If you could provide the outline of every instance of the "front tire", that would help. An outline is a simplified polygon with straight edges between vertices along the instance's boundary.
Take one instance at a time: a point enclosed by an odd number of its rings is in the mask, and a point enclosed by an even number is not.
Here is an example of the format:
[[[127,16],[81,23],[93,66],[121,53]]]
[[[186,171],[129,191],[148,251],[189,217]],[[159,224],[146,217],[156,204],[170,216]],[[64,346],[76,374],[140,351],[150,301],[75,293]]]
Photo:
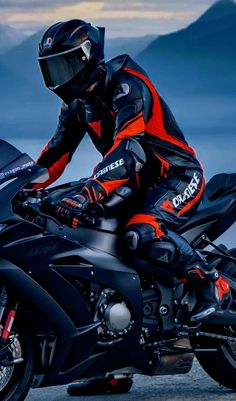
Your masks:
[[[0,397],[1,401],[23,401],[26,397],[32,384],[34,372],[34,354],[32,342],[30,335],[25,327],[20,327],[15,330],[15,332],[18,336],[16,340],[16,346],[17,352],[19,357],[23,358],[23,361],[18,364],[12,365],[7,367],[0,364]]]

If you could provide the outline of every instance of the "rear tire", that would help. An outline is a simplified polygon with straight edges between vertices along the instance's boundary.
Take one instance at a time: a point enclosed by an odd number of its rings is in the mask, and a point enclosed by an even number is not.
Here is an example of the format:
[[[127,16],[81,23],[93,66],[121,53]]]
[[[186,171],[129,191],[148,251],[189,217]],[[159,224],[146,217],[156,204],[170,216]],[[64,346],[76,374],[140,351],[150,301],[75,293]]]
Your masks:
[[[217,341],[218,340],[212,341],[212,338],[203,338],[197,340],[197,343],[200,348],[217,348],[216,352],[197,353],[196,357],[202,367],[209,376],[217,382],[222,385],[226,387],[231,389],[236,390],[236,383],[235,379],[236,375],[236,351],[234,356],[234,354],[229,343]],[[196,346],[196,340],[190,342],[194,346]]]
[[[134,381],[130,378],[122,378],[118,379],[106,378],[93,378],[89,379],[82,379],[77,382],[71,383],[68,387],[67,391],[69,395],[74,396],[80,396],[99,395],[116,394],[127,393],[131,388]]]
[[[19,357],[23,357],[23,362],[13,365],[6,367],[0,364],[0,397],[1,401],[23,401],[26,397],[32,384],[34,372],[34,354],[32,342],[31,338],[26,328],[22,326],[22,327],[16,329],[15,332],[18,336],[17,341],[17,348],[19,351]]]
[[[227,261],[223,261],[217,266],[217,270],[221,271],[226,274],[236,279],[236,264],[235,264],[232,262]],[[227,251],[230,253],[235,259],[236,257],[236,248],[234,248]]]
[[[197,347],[209,349],[216,348],[217,352],[196,353],[196,357],[202,367],[210,377],[220,384],[231,389],[236,390],[236,343],[229,342],[211,338],[202,337],[194,338],[191,341],[192,346]],[[218,270],[236,279],[236,267],[235,263],[222,261],[220,265],[216,266]],[[234,257],[236,257],[236,248],[227,251]],[[236,337],[236,327],[233,326],[231,334]],[[202,330],[210,331],[208,326],[202,328]],[[231,328],[226,328],[226,333],[229,329]]]

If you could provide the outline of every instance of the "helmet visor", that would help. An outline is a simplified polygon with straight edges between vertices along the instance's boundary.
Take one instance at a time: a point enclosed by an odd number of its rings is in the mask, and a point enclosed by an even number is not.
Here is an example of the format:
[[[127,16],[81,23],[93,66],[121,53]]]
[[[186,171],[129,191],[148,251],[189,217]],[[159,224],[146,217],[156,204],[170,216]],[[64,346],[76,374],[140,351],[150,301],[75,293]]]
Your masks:
[[[91,57],[91,44],[89,39],[79,46],[69,50],[55,54],[39,57],[39,62],[43,77],[46,85],[50,90],[54,90],[70,81],[71,80],[84,69]]]

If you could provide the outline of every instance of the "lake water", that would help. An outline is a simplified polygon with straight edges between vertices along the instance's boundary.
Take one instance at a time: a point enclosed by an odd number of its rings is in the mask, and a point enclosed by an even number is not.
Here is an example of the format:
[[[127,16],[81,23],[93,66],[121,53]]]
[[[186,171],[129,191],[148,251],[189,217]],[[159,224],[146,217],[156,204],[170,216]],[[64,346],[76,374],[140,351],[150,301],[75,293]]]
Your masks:
[[[196,136],[190,141],[197,152],[199,158],[204,166],[206,179],[207,180],[215,174],[223,172],[231,173],[236,171],[236,159],[235,155],[236,147],[236,132],[235,135],[231,135],[227,137],[227,135],[217,136],[212,137],[212,141],[209,141],[208,135],[204,136],[202,135],[197,138]],[[67,167],[62,177],[56,183],[60,183],[72,181],[84,177],[89,177],[91,174],[94,166],[101,160],[101,156],[98,154],[88,138],[85,138],[81,143],[74,156],[71,162]],[[29,139],[9,138],[8,141],[22,151],[28,153],[34,160],[38,155],[46,142],[45,138]],[[235,225],[227,231],[216,243],[225,242],[228,246],[232,247],[236,246],[236,227]]]

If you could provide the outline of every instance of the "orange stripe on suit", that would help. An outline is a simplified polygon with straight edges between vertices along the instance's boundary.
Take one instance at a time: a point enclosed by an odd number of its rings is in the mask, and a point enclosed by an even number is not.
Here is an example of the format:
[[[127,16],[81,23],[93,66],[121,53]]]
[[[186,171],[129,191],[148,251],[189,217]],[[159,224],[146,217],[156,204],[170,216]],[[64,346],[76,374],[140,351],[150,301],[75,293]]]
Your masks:
[[[196,155],[194,149],[190,147],[181,141],[175,138],[166,131],[164,125],[162,110],[160,103],[158,94],[155,88],[148,78],[138,72],[128,68],[124,68],[124,72],[125,71],[137,77],[145,82],[151,93],[153,98],[153,109],[150,117],[146,124],[146,132],[151,134],[163,140],[171,143],[190,153],[195,157]]]
[[[130,137],[135,136],[143,132],[145,132],[145,124],[142,112],[139,113],[139,114],[127,122],[125,124],[116,137],[115,136],[114,144],[104,157],[104,158],[110,154],[120,143],[123,139]]]
[[[136,214],[130,219],[126,227],[127,227],[134,224],[149,224],[154,227],[157,239],[165,235],[163,231],[161,229],[159,224],[154,216],[146,214]]]

